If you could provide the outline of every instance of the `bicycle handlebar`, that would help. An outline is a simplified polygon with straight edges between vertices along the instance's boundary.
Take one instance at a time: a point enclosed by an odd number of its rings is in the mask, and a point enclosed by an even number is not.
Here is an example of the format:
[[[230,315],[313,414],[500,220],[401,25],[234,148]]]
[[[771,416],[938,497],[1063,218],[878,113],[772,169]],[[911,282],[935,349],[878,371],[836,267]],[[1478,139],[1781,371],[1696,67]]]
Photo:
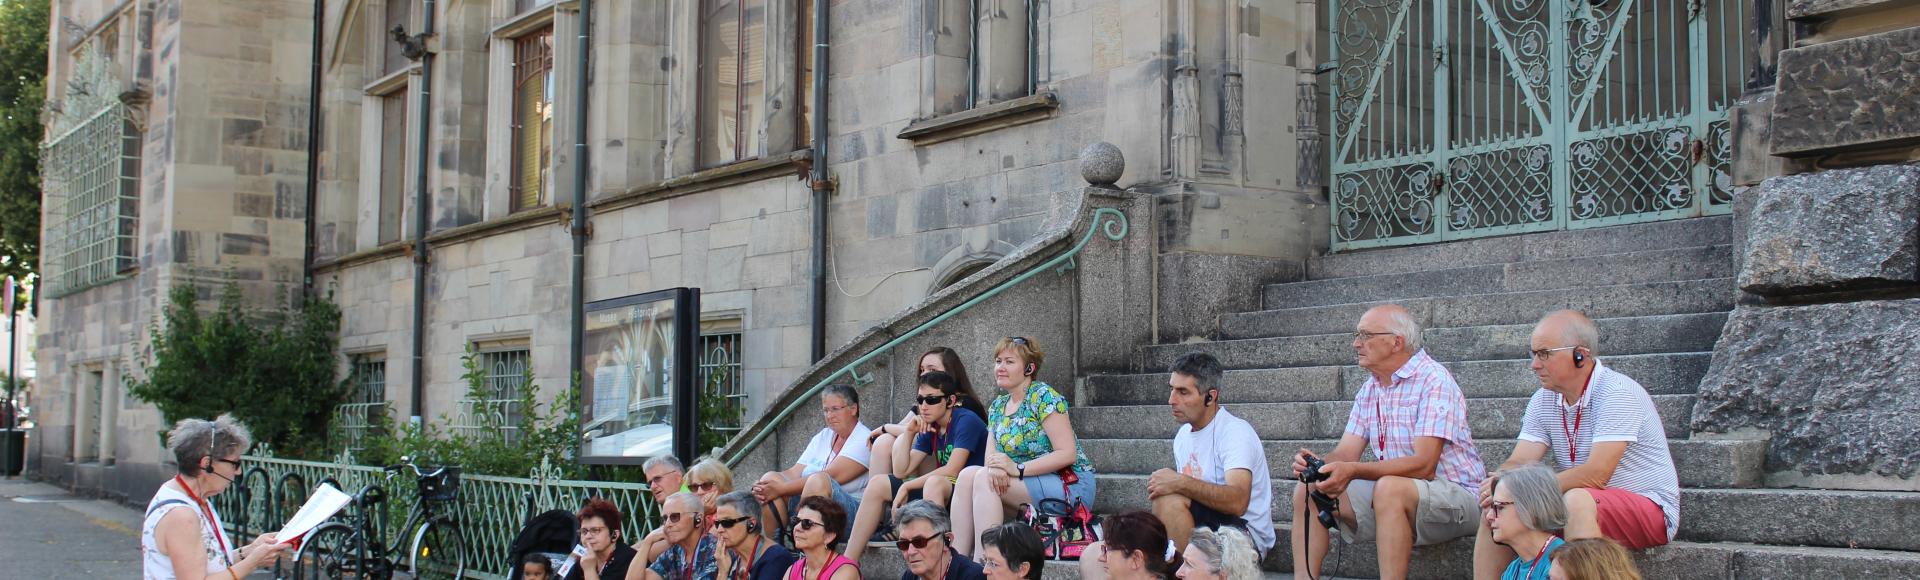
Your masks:
[[[391,473],[398,472],[404,470],[411,470],[415,477],[428,477],[437,476],[445,473],[447,468],[444,466],[440,467],[429,473],[423,473],[418,465],[414,462],[412,457],[408,456],[401,456],[399,464],[387,466],[384,468],[386,472]]]

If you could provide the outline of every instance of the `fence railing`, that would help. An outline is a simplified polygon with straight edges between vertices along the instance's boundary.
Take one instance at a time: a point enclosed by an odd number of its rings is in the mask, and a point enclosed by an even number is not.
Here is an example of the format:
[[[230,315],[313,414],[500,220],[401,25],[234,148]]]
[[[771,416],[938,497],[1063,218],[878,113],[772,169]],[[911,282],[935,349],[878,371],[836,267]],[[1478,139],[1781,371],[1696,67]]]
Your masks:
[[[554,509],[576,511],[587,498],[600,497],[617,505],[623,515],[623,537],[640,539],[658,523],[658,511],[646,484],[571,480],[562,479],[558,468],[545,461],[525,478],[462,473],[458,498],[450,508],[454,522],[465,538],[468,577],[481,580],[504,580],[510,569],[509,547],[530,517]],[[355,464],[350,454],[344,454],[331,463],[274,458],[270,455],[245,457],[246,472],[228,492],[214,498],[235,543],[244,543],[259,534],[277,531],[305,501],[319,483],[329,483],[347,493],[357,495],[366,485],[381,485],[389,494],[384,506],[350,506],[334,519],[344,522],[363,509],[379,509],[380,529],[388,546],[397,545],[399,536],[411,530],[399,530],[416,497],[411,475],[387,479],[382,468]]]

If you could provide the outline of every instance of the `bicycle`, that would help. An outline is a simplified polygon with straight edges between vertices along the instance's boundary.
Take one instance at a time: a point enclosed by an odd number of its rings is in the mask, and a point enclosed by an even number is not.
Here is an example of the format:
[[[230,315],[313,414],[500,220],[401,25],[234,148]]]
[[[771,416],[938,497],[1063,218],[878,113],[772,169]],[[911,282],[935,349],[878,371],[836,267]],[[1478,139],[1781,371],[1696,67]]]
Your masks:
[[[399,552],[399,546],[387,546],[379,524],[383,518],[386,489],[377,485],[364,486],[353,498],[357,513],[347,519],[352,523],[330,522],[317,528],[305,538],[294,559],[296,580],[320,579],[391,580],[398,571],[404,573],[403,578],[462,578],[467,568],[464,538],[451,516],[436,510],[440,506],[458,499],[459,468],[443,467],[425,473],[408,457],[401,457],[401,464],[385,467],[385,481],[390,482],[395,475],[410,470],[418,483],[418,493],[402,529],[409,540],[404,553]]]

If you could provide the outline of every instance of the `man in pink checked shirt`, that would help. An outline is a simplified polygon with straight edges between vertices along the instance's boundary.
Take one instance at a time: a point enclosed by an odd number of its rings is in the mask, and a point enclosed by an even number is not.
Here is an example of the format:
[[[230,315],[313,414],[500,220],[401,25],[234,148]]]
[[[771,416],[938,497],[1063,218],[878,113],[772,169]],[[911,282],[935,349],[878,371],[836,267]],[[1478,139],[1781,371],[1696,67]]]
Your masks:
[[[1404,307],[1385,304],[1367,311],[1361,318],[1352,341],[1358,364],[1372,375],[1359,390],[1343,434],[1335,449],[1324,456],[1326,480],[1294,487],[1291,547],[1296,578],[1317,578],[1329,546],[1330,531],[1316,519],[1317,507],[1307,496],[1307,486],[1338,500],[1337,524],[1347,542],[1376,541],[1380,578],[1389,580],[1407,577],[1412,548],[1476,534],[1479,522],[1478,485],[1485,477],[1485,468],[1471,438],[1464,396],[1449,372],[1423,351],[1420,325]],[[1294,473],[1305,471],[1310,450],[1302,449],[1293,462]],[[1372,451],[1374,461],[1361,461],[1367,451]]]

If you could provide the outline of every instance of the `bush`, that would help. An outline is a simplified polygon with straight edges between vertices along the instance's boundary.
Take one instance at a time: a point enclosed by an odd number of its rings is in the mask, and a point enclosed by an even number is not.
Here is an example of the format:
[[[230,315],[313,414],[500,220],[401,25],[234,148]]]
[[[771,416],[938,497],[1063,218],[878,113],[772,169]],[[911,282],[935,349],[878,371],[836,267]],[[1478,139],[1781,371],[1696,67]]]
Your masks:
[[[250,429],[256,441],[267,444],[285,457],[320,458],[326,456],[328,426],[334,410],[347,397],[348,385],[337,378],[336,352],[340,313],[330,297],[309,297],[282,310],[246,310],[239,285],[231,280],[223,286],[218,309],[202,313],[195,285],[177,285],[170,293],[162,321],[150,327],[151,356],[137,360],[139,372],[124,377],[128,393],[159,408],[168,425],[185,418],[210,418],[229,412]]]
[[[561,392],[550,407],[540,403],[539,388],[529,368],[522,391],[517,416],[500,413],[483,413],[478,435],[447,428],[451,423],[443,413],[440,420],[422,425],[403,423],[367,435],[356,459],[364,465],[382,466],[396,464],[403,455],[413,457],[422,465],[458,465],[467,473],[526,478],[545,458],[567,478],[578,477],[578,466],[572,461],[578,441],[578,419],[573,410],[578,396],[578,380]],[[477,352],[470,349],[462,358],[470,399],[491,399]],[[510,441],[502,435],[503,420],[517,422],[519,436]]]

